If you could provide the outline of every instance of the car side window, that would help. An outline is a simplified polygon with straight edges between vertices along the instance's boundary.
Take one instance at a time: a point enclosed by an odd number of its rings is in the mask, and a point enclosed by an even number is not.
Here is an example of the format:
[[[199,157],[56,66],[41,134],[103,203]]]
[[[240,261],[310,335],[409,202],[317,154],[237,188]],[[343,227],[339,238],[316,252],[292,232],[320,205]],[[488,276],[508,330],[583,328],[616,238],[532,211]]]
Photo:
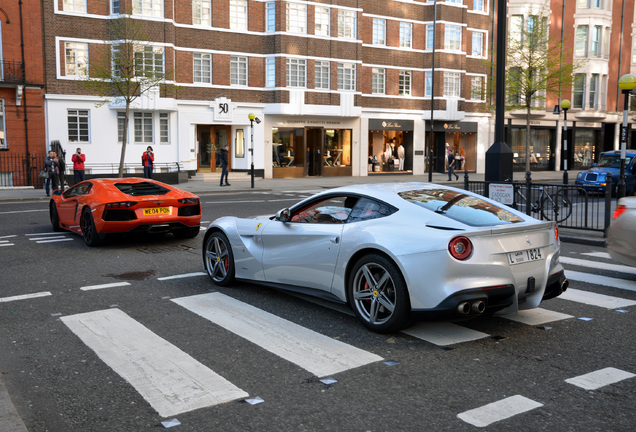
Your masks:
[[[83,183],[83,184],[75,186],[72,187],[63,193],[63,196],[66,198],[77,196],[84,195],[88,193],[92,187],[92,183]]]
[[[349,216],[348,223],[375,219],[391,215],[395,212],[394,208],[386,204],[370,199],[362,197],[358,199]]]
[[[304,223],[316,223],[339,224],[344,224],[352,210],[353,206],[356,202],[352,202],[351,198],[356,199],[355,197],[333,196],[310,204],[294,211],[291,218],[291,222]]]

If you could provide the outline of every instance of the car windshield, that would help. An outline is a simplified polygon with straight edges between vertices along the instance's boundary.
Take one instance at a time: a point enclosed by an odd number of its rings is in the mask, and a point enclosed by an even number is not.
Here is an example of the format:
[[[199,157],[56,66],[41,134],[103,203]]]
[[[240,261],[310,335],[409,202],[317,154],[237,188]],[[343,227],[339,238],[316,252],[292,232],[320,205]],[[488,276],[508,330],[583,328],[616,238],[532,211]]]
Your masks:
[[[611,168],[616,168],[616,169],[620,168],[620,154],[602,154],[597,165],[598,167]],[[625,161],[625,166],[629,165],[629,164],[633,156],[626,156]]]
[[[116,183],[114,184],[122,193],[133,196],[163,195],[167,194],[169,191],[169,189],[155,183],[149,182],[140,182],[138,183]]]
[[[399,193],[399,196],[408,201],[434,212],[445,216],[470,226],[490,226],[523,222],[523,219],[501,207],[477,197],[456,191],[441,188],[439,189],[427,189],[406,191]]]

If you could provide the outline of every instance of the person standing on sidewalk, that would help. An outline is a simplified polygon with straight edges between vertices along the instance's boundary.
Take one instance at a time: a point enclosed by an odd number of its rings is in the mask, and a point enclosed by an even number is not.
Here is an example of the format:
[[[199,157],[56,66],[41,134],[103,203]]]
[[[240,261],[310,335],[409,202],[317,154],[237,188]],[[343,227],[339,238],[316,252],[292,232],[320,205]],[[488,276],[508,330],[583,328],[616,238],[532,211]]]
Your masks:
[[[51,150],[47,156],[44,161],[45,167],[45,171],[50,175],[45,181],[45,189],[47,197],[50,196],[50,192],[53,192],[59,188],[59,160],[57,156],[56,152]]]
[[[81,153],[81,148],[77,148],[76,153],[72,157],[74,176],[74,184],[78,183],[85,180],[85,155]]]
[[[148,145],[146,152],[143,153],[142,158],[142,163],[144,170],[144,177],[147,178],[152,179],[152,175],[154,163],[154,155],[152,147]]]
[[[460,177],[453,171],[455,171],[455,167],[456,161],[455,156],[452,150],[453,149],[449,147],[447,156],[448,168],[448,181],[452,181],[452,175],[455,175],[457,181]]]
[[[228,182],[228,150],[229,148],[227,144],[220,150],[219,154],[220,164],[222,171],[220,181],[220,187],[227,186],[231,186]],[[225,184],[223,183],[225,178]]]

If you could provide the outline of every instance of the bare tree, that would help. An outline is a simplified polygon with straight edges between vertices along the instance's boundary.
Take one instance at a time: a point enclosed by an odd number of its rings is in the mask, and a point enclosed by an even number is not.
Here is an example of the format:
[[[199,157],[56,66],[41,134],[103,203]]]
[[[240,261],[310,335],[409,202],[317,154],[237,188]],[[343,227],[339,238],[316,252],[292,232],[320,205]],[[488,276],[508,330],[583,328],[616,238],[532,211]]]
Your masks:
[[[136,99],[155,91],[166,79],[164,48],[155,46],[150,42],[144,28],[144,22],[125,15],[121,16],[108,22],[106,39],[91,57],[88,74],[81,84],[106,99],[101,104],[114,103],[120,106],[125,106],[125,116],[123,130],[122,146],[118,173],[119,177],[123,177],[131,105]]]

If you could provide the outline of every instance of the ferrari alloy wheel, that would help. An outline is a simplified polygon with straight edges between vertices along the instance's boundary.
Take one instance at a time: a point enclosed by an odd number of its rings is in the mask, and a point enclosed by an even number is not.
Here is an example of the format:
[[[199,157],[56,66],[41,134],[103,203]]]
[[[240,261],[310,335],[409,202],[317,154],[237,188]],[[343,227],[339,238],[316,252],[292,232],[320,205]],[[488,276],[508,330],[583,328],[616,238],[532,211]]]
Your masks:
[[[51,200],[50,207],[50,219],[52,226],[53,230],[56,232],[62,231],[62,230],[59,223],[59,217],[55,203]]]
[[[100,242],[100,241],[90,209],[87,207],[82,211],[81,222],[81,229],[85,243],[88,247],[97,246]]]
[[[410,304],[405,283],[397,266],[390,259],[378,254],[369,254],[359,259],[354,266],[350,275],[348,286],[350,303],[356,315],[366,327],[373,331],[384,333],[397,331],[404,328],[410,324]]]
[[[216,285],[223,286],[231,285],[235,278],[235,271],[233,254],[231,248],[230,243],[226,235],[221,232],[217,231],[210,234],[204,243],[204,263],[208,274]]]

